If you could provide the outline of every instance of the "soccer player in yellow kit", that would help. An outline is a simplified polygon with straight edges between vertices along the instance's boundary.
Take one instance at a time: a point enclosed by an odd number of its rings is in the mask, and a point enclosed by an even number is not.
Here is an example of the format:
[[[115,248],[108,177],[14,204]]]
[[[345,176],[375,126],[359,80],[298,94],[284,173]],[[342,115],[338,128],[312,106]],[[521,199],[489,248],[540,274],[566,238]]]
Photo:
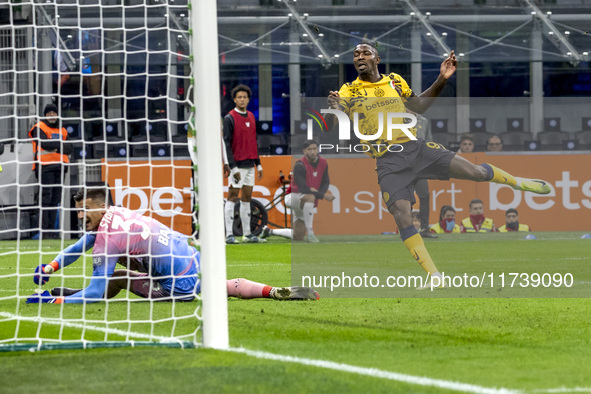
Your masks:
[[[387,134],[387,113],[404,113],[408,109],[417,113],[424,113],[439,95],[449,78],[455,73],[457,66],[454,51],[441,63],[439,77],[428,89],[417,97],[400,75],[393,73],[385,75],[379,73],[378,66],[380,59],[377,48],[373,43],[363,42],[356,46],[353,55],[353,62],[359,77],[352,82],[344,84],[339,91],[330,91],[328,98],[328,103],[331,109],[337,109],[346,113],[352,121],[357,118],[359,133],[368,136],[367,140],[361,139],[361,143],[366,145],[366,153],[376,159],[376,169],[383,199],[389,211],[394,217],[400,231],[401,238],[413,257],[432,278],[433,284],[429,283],[421,288],[442,287],[441,275],[425,247],[423,240],[413,224],[411,215],[412,206],[415,202],[414,186],[418,179],[435,179],[446,180],[453,178],[470,180],[479,182],[488,181],[507,185],[517,190],[528,191],[540,194],[548,194],[552,190],[546,181],[516,177],[488,163],[476,165],[446,149],[442,145],[420,139],[414,140],[401,130],[393,130],[390,139]],[[409,127],[408,131],[416,136],[415,127]],[[401,124],[406,122],[401,118],[393,123]],[[329,121],[334,122],[335,116],[329,114]],[[382,133],[376,137],[381,127]]]

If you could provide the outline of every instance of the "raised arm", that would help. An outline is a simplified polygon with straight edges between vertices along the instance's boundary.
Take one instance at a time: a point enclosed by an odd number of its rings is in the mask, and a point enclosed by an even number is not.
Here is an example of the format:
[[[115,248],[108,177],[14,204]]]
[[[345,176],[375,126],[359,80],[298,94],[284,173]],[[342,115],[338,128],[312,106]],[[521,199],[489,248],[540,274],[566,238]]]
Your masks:
[[[457,68],[457,62],[453,49],[448,57],[442,63],[440,67],[440,74],[433,84],[419,96],[413,96],[408,99],[405,105],[409,109],[420,114],[424,113],[432,104],[434,101],[440,94],[447,81],[455,72]]]

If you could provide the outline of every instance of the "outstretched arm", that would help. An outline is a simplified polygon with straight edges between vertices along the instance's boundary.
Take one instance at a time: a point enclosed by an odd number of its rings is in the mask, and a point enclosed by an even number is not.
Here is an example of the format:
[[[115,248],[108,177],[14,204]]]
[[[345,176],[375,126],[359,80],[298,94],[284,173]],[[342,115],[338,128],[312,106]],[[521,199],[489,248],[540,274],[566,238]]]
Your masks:
[[[58,263],[59,265],[57,269],[65,267],[69,265],[75,261],[85,252],[89,250],[94,246],[96,238],[96,233],[85,233],[76,243],[69,246],[61,252],[56,257],[53,261]]]
[[[104,295],[107,290],[108,280],[113,275],[118,258],[117,256],[108,257],[104,255],[95,255],[93,258],[93,273],[90,283],[88,287],[70,296],[64,298],[64,303],[92,303],[104,300]]]
[[[433,84],[419,96],[414,96],[408,99],[406,103],[406,107],[411,110],[420,114],[424,113],[432,104],[435,99],[439,96],[448,79],[454,74],[457,68],[457,62],[453,49],[448,57],[442,63],[440,67],[440,74]]]
[[[50,264],[43,264],[35,268],[35,274],[32,280],[37,284],[39,284],[40,280],[43,285],[50,279],[49,275],[62,268],[69,265],[78,259],[82,254],[90,249],[94,246],[96,238],[96,233],[87,233],[76,242],[76,243],[69,246],[57,255]]]

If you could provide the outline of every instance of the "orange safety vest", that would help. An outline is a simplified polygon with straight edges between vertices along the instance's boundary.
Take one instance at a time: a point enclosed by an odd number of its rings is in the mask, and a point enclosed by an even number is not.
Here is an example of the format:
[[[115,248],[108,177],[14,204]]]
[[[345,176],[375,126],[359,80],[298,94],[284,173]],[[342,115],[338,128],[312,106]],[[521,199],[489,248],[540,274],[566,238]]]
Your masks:
[[[35,159],[32,170],[36,170],[36,161],[38,160],[42,166],[43,165],[61,163],[69,163],[69,159],[68,155],[56,152],[53,152],[42,149],[36,138],[32,142]],[[43,132],[45,133],[48,139],[53,140],[60,139],[64,141],[67,139],[67,132],[65,128],[59,129],[50,127],[45,123],[40,121],[33,126],[29,132],[29,138],[33,138],[32,135],[33,130],[37,127]]]

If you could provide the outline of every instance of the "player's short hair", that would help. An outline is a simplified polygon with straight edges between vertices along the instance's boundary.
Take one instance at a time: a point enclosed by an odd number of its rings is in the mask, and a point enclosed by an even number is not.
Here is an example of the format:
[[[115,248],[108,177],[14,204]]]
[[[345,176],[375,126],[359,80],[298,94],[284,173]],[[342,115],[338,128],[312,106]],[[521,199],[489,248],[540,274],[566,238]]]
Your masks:
[[[232,99],[235,99],[237,94],[237,93],[242,91],[247,93],[249,100],[251,97],[252,93],[251,89],[247,86],[243,84],[240,84],[238,85],[232,89],[231,93]]]
[[[446,213],[449,211],[453,211],[454,213],[456,212],[455,208],[449,205],[443,205],[440,211],[440,215],[439,220],[441,221]]]
[[[80,202],[86,199],[90,199],[97,202],[104,202],[108,205],[107,197],[108,193],[106,187],[90,187],[86,188],[80,188],[77,193],[73,196],[75,202]]]
[[[305,149],[309,147],[310,145],[314,145],[319,146],[319,143],[314,139],[310,139],[312,140],[305,140],[305,141],[302,146],[304,150]]]
[[[460,138],[460,143],[466,140],[468,140],[474,143],[474,138],[473,134],[469,133],[464,133],[466,134],[462,134]]]
[[[470,201],[469,207],[472,208],[473,205],[479,203],[484,205],[482,200],[478,199],[474,199]]]
[[[371,47],[376,54],[379,54],[378,47],[379,46],[378,42],[374,40],[364,39],[363,40],[357,43],[356,46],[361,45],[367,45]]]
[[[516,213],[514,214],[518,215],[518,211],[516,209],[512,208],[508,209],[506,212],[506,216],[511,213]]]

